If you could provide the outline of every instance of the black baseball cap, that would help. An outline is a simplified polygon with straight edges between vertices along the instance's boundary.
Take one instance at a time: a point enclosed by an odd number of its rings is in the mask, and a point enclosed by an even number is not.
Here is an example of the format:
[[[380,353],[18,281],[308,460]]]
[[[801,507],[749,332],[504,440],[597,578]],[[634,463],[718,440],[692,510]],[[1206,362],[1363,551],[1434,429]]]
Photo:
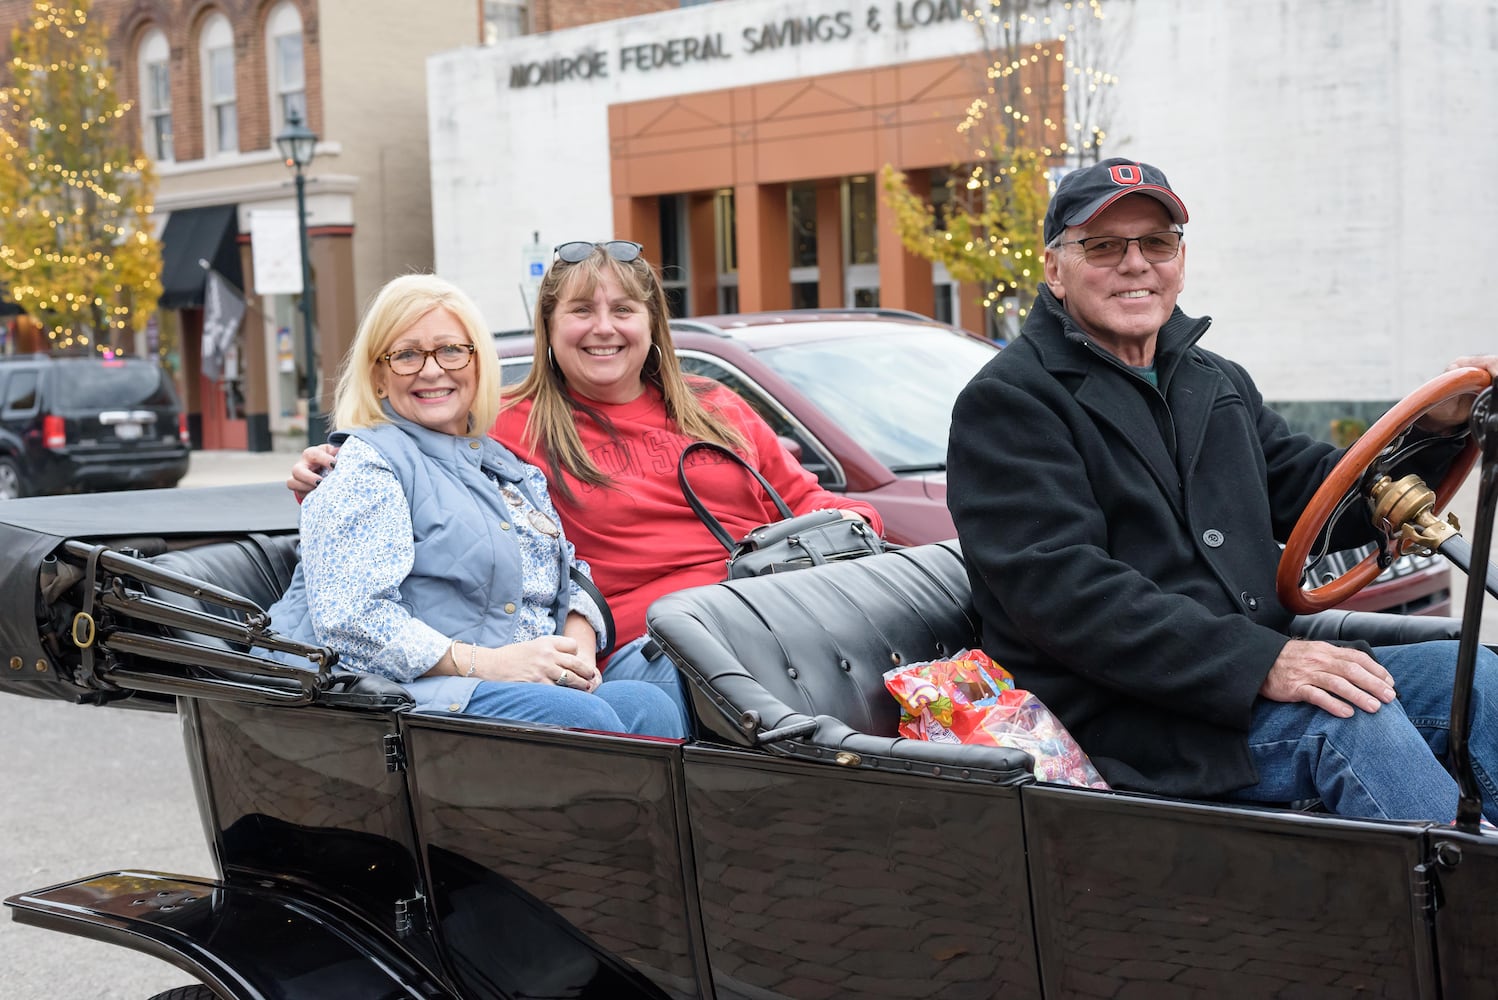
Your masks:
[[[1143,194],[1154,198],[1166,207],[1174,224],[1185,224],[1188,220],[1188,213],[1183,203],[1172,190],[1163,172],[1154,166],[1120,157],[1114,157],[1068,173],[1061,179],[1047,209],[1044,221],[1044,241],[1049,246],[1067,227],[1085,224],[1118,200],[1131,194]]]

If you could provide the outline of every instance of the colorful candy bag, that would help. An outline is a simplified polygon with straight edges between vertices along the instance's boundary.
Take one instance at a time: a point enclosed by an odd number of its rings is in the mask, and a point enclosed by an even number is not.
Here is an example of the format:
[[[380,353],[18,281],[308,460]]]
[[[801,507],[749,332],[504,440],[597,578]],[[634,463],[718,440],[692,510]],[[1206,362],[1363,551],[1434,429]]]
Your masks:
[[[903,709],[898,732],[904,737],[939,742],[1001,746],[1025,751],[1032,756],[1037,780],[1104,789],[1109,787],[1056,716],[1031,693],[1014,687],[1013,677],[980,650],[963,650],[951,658],[908,665],[884,673],[885,685]]]

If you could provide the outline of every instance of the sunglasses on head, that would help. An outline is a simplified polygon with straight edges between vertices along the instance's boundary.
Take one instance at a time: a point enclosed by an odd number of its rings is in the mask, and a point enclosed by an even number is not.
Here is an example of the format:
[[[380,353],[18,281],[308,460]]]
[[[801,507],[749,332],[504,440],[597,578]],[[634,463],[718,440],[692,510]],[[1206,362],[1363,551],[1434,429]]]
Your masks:
[[[603,242],[579,241],[565,242],[554,247],[554,253],[558,259],[566,263],[573,264],[584,261],[598,249],[602,249],[613,259],[622,263],[632,262],[640,257],[643,249],[642,245],[636,242],[621,240],[612,240]]]

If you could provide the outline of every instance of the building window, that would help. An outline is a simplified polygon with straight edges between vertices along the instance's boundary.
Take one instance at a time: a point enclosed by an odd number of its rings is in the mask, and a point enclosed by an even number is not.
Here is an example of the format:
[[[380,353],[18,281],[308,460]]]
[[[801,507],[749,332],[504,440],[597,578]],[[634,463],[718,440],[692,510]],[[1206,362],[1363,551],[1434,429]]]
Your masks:
[[[174,159],[170,82],[170,50],[165,34],[159,29],[153,28],[143,36],[138,55],[139,85],[143,145],[149,155],[157,161],[170,161]]]
[[[659,264],[663,289],[671,317],[684,317],[690,314],[688,306],[689,266],[686,195],[661,195],[658,201],[661,252]]]
[[[819,282],[817,228],[817,189],[811,185],[792,185],[787,189],[788,209],[788,224],[790,243],[791,308],[816,308],[819,304]]]
[[[714,211],[718,281],[718,308],[721,313],[733,313],[738,311],[738,282],[735,199],[733,190],[724,188],[714,192]]]
[[[858,175],[847,178],[844,197],[845,213],[845,245],[848,249],[848,263],[852,265],[878,264],[876,221],[877,207],[877,186],[872,175]]]
[[[284,131],[288,119],[294,112],[305,124],[307,120],[303,30],[300,15],[291,3],[282,3],[274,8],[266,22],[267,76],[270,88],[271,132],[273,136]]]
[[[205,155],[210,156],[238,152],[238,127],[233,33],[229,21],[223,15],[215,14],[206,21],[201,32],[199,48],[201,65],[204,114]]]
[[[842,212],[845,260],[845,305],[858,308],[870,308],[879,306],[878,248],[877,243],[877,186],[872,175],[859,175],[846,178],[843,183]]]
[[[528,34],[530,29],[528,4],[516,0],[483,0],[483,32],[482,45],[492,45],[504,40]]]

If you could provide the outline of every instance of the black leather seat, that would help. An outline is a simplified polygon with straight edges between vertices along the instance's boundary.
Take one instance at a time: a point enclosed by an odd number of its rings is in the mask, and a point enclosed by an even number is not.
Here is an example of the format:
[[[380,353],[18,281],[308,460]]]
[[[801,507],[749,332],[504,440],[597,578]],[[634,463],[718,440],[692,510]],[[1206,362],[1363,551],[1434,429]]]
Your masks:
[[[296,535],[254,535],[162,553],[149,559],[154,566],[213,585],[254,602],[264,611],[280,598],[292,580],[298,558]],[[396,682],[379,676],[353,671],[341,671],[334,668],[331,687],[318,697],[324,703],[393,708],[414,703],[409,694]],[[243,623],[247,614],[201,597],[149,583],[143,585],[147,594],[169,605]],[[243,653],[251,652],[249,645],[180,626],[167,626],[166,631],[174,637],[203,646]],[[255,675],[252,680],[239,672],[219,669],[217,674],[285,690],[298,685],[288,679]]]
[[[247,537],[166,552],[149,559],[154,566],[209,583],[252,601],[264,610],[281,597],[290,582],[297,563],[297,535],[254,535]],[[246,620],[245,614],[197,597],[147,583],[145,589],[150,596],[175,606],[241,622]],[[178,638],[187,638],[199,643],[244,651],[244,645],[180,628],[171,628],[170,632]]]
[[[685,674],[700,723],[719,738],[745,746],[762,745],[773,752],[833,760],[841,763],[1013,783],[1030,780],[1029,755],[1008,749],[931,743],[898,737],[899,708],[884,686],[883,672],[899,665],[940,658],[978,644],[977,623],[959,550],[952,542],[908,548],[849,562],[688,590],[659,599],[648,612],[649,632]]]

